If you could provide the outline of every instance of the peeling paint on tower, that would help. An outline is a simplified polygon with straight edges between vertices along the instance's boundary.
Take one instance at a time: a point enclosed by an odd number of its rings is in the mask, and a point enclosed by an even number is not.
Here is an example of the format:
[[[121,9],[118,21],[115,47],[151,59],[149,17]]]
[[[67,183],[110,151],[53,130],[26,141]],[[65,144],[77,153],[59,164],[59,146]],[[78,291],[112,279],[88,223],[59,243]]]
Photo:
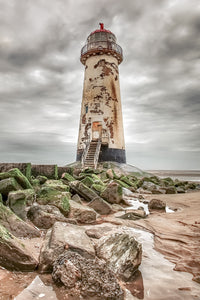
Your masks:
[[[80,160],[82,154],[87,142],[97,138],[101,139],[102,146],[99,159],[104,161],[109,160],[121,162],[126,162],[122,114],[120,93],[118,65],[123,61],[122,48],[116,44],[116,38],[114,34],[108,30],[104,29],[102,22],[101,24],[101,28],[93,32],[88,36],[86,45],[82,48],[80,61],[85,65],[85,72],[83,92],[81,112],[77,154],[77,160]]]

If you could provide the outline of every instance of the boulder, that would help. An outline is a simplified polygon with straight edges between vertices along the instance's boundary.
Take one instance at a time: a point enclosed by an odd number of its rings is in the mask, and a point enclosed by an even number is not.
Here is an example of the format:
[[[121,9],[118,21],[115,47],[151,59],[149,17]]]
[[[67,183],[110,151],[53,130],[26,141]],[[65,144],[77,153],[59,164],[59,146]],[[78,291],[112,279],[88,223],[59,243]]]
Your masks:
[[[46,176],[39,175],[35,178],[38,180],[39,180],[39,182],[41,185],[45,183],[48,179]]]
[[[173,186],[169,186],[164,188],[167,195],[168,194],[176,194],[176,188]]]
[[[130,220],[137,220],[141,218],[145,218],[146,216],[146,215],[145,211],[140,209],[134,210],[130,210],[132,209],[128,210],[122,215],[118,216],[118,218]]]
[[[96,221],[97,214],[93,208],[83,205],[80,204],[72,200],[70,200],[70,210],[69,217],[72,218],[73,218],[79,222],[88,224],[93,222]]]
[[[26,189],[28,190],[14,191],[10,192],[8,196],[8,201],[7,201],[9,206],[15,214],[19,217],[24,220],[26,219],[26,215],[27,213],[26,208],[27,206],[31,206],[35,200],[36,195],[34,190],[32,189]]]
[[[55,222],[60,221],[60,222],[64,222],[76,224],[76,221],[64,217],[64,216],[57,207],[49,205],[33,205],[28,211],[27,216],[35,226],[39,227],[37,228],[47,229],[51,228]]]
[[[112,169],[108,169],[106,172],[108,178],[113,179],[114,177],[114,175]]]
[[[57,190],[61,192],[69,192],[69,186],[65,184],[64,184],[62,180],[47,180],[43,185],[43,187],[51,188]]]
[[[71,196],[69,192],[62,192],[52,187],[43,186],[39,191],[38,194],[37,200],[38,204],[44,205],[49,204],[47,205],[52,205],[56,207],[66,216],[68,215],[70,207],[69,202]]]
[[[90,188],[94,183],[93,179],[91,177],[87,176],[85,177],[83,177],[85,178],[80,181],[85,185]]]
[[[90,202],[89,202],[88,206],[92,208],[98,213],[102,215],[106,215],[110,213],[111,213],[112,209],[111,205],[107,202],[101,198],[100,197],[95,199]]]
[[[114,212],[123,211],[124,209],[121,205],[117,204],[112,204],[112,211]]]
[[[81,197],[77,194],[76,194],[72,196],[71,199],[76,202],[80,204],[82,204],[82,202]]]
[[[13,191],[22,190],[22,188],[15,179],[16,178],[11,177],[9,178],[7,178],[0,181],[0,192],[3,196],[7,197],[10,191]],[[2,172],[1,174],[3,174]]]
[[[105,189],[101,194],[101,197],[110,203],[114,203],[118,204],[119,203],[123,200],[122,195],[122,188],[119,184],[115,182],[110,182]]]
[[[0,192],[0,202],[3,203],[3,198]]]
[[[76,225],[60,222],[56,222],[51,229],[48,230],[45,239],[43,246],[41,250],[39,268],[41,272],[45,272],[52,271],[54,261],[56,260],[59,255],[63,253],[66,249],[69,250],[80,253],[82,255],[87,258],[93,258],[95,255],[95,251],[92,243],[90,239],[86,234],[84,228]]]
[[[73,176],[66,172],[67,173],[62,174],[62,177],[61,177],[64,181],[69,182],[71,182],[75,180],[75,178]]]
[[[134,237],[127,233],[115,233],[108,236],[103,237],[98,240],[96,247],[96,252],[98,257],[104,259],[113,272],[117,275],[117,277],[125,281],[131,280],[134,273],[137,269],[141,263],[142,255],[142,246],[136,241]]]
[[[96,184],[94,183],[91,187],[93,190],[99,194],[104,191],[105,188],[106,187],[100,184]]]
[[[17,237],[29,237],[31,238],[40,236],[40,234],[39,230],[28,224],[22,220],[11,211],[10,208],[7,207],[0,202],[0,224],[2,225],[14,235]]]
[[[94,199],[94,198],[98,198],[99,197],[96,192],[95,192],[91,189],[82,183],[83,182],[76,181],[72,182],[69,183],[71,189],[77,193],[81,196],[87,201],[90,201]]]
[[[148,181],[144,181],[142,185],[142,188],[145,190],[151,191],[153,195],[154,194],[165,194],[166,192],[167,191],[163,188],[162,188],[158,185]]]
[[[183,186],[179,186],[176,188],[176,192],[179,193],[185,193],[185,187]]]
[[[166,204],[163,200],[157,199],[151,199],[149,203],[148,204],[148,208],[150,209],[154,209],[159,210],[157,209],[165,210]]]
[[[124,299],[123,292],[115,277],[114,273],[109,269],[105,262],[96,258],[90,259],[83,257],[79,254],[71,251],[66,251],[58,257],[54,264],[52,276],[55,282],[64,284],[67,289],[72,289],[72,294],[76,295],[77,299],[111,299],[120,300]]]
[[[25,189],[32,189],[32,185],[31,184],[27,178],[28,177],[24,176],[20,170],[16,168],[9,170],[8,172],[0,173],[0,180],[8,178],[15,178],[19,185]]]
[[[136,188],[136,184],[129,179],[128,176],[124,176],[124,175],[120,177],[120,181],[121,181],[125,183],[129,186]]]
[[[18,271],[31,271],[35,270],[38,264],[36,260],[28,250],[27,250],[25,245],[18,239],[9,232],[4,226],[0,225],[0,246],[1,244],[0,251],[0,265],[8,269]]]
[[[115,179],[115,182],[118,183],[121,187],[129,189],[130,186],[126,183],[120,180]]]

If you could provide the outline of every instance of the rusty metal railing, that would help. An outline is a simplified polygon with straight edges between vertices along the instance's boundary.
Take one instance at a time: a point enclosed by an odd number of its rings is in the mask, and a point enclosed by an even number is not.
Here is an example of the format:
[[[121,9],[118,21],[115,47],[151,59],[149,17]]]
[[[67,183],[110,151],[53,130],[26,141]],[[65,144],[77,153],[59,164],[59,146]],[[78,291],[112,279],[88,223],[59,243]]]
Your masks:
[[[94,168],[96,169],[99,157],[99,155],[101,147],[101,138],[99,138],[98,141],[95,153],[94,158]]]

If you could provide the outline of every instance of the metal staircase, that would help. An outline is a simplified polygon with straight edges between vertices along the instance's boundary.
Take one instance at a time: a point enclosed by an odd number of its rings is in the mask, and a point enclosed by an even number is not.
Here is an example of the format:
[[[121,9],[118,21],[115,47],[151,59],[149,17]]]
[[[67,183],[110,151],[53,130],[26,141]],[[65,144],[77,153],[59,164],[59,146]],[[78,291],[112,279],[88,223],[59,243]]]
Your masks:
[[[101,139],[97,140],[93,140],[91,141],[87,144],[82,156],[82,166],[85,167],[89,167],[94,168],[96,169],[99,157],[99,155],[101,147]]]

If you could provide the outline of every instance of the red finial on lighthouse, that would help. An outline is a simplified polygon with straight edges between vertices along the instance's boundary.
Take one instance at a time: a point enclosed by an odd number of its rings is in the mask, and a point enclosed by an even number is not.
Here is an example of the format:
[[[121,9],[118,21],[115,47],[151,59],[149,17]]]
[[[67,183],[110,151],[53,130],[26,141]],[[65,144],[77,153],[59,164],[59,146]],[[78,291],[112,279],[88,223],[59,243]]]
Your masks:
[[[104,30],[104,23],[99,23],[100,27],[100,30]]]

